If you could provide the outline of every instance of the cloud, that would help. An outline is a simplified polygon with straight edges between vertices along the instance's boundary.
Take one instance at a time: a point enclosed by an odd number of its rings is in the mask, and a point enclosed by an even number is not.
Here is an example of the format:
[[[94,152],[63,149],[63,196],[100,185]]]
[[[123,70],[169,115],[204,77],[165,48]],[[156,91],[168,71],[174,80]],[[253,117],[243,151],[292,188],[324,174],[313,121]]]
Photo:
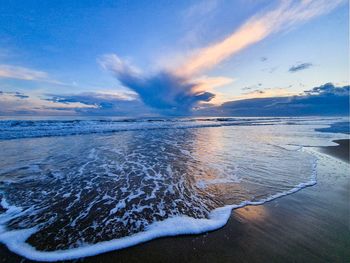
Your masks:
[[[11,115],[9,116],[18,115],[63,115],[61,114],[69,115],[76,114],[76,109],[93,108],[98,108],[94,105],[87,105],[79,102],[65,103],[55,102],[44,99],[33,95],[29,96],[20,92],[8,92],[0,91],[0,115]]]
[[[207,103],[195,107],[194,113],[198,115],[217,116],[293,116],[320,115],[349,115],[349,100],[350,86],[337,86],[331,83],[326,84],[307,90],[302,94],[297,96],[284,96],[285,89],[268,89],[252,91],[256,94],[246,94],[242,99],[226,102],[219,106]],[[93,92],[74,94],[47,94],[45,98],[41,98],[19,92],[10,92],[0,91],[0,115],[73,115],[136,116],[153,116],[159,114],[140,101],[138,97],[132,94],[93,93]],[[261,97],[248,98],[250,96],[261,96]]]
[[[199,17],[205,17],[211,13],[218,7],[219,1],[217,0],[208,0],[204,2],[200,2],[193,5],[186,9],[183,13],[184,18],[187,19],[194,19],[198,20]]]
[[[94,105],[98,106],[102,108],[106,105],[110,103],[112,104],[113,103],[117,101],[126,101],[135,100],[135,96],[128,94],[127,95],[121,94],[122,95],[116,94],[97,93],[93,92],[85,92],[85,93],[62,95],[46,94],[49,98],[46,100],[50,101],[63,103],[67,103],[78,102],[88,105]]]
[[[289,68],[289,72],[293,73],[299,71],[304,70],[313,66],[313,64],[311,63],[300,63],[302,64],[295,65]]]
[[[256,89],[258,90],[254,90],[253,93],[264,94],[266,93],[264,92],[266,91],[262,90]]]
[[[48,94],[47,100],[55,103],[59,103],[69,105],[73,103],[80,103],[89,106],[93,106],[83,108],[79,107],[74,109],[77,114],[86,115],[117,115],[121,116],[134,115],[132,116],[140,115],[144,115],[151,114],[152,110],[145,106],[135,95],[131,94],[114,94],[106,93],[84,92],[86,93],[74,94],[56,95],[52,94]]]
[[[43,80],[48,79],[48,75],[47,73],[42,71],[34,70],[28,68],[16,66],[7,65],[1,64],[0,67],[0,78],[9,78],[25,80]]]
[[[203,91],[208,90],[210,91],[218,87],[221,87],[230,84],[235,81],[234,79],[226,77],[213,77],[203,76],[193,81],[196,83],[195,90],[199,91]]]
[[[287,88],[264,88],[266,89],[255,88],[253,91],[254,86],[250,86],[252,87],[246,87],[242,89],[247,91],[241,95],[234,97],[235,100],[249,99],[253,98],[257,98],[276,97],[285,97],[297,95],[298,94],[292,92]]]
[[[331,83],[327,83],[318,87],[314,87],[313,89],[304,91],[305,94],[309,96],[349,96],[350,86],[337,87],[333,84]]]
[[[198,45],[206,34],[207,29],[213,20],[213,19],[218,13],[220,5],[219,4],[223,1],[217,0],[207,0],[205,1],[201,1],[189,6],[189,7],[182,12],[182,19],[183,24],[186,29],[186,32],[179,41],[187,46]]]
[[[207,108],[201,111],[197,111],[197,115],[228,116],[302,116],[325,115],[329,116],[333,115],[342,116],[349,116],[349,98],[350,86],[345,86],[339,87],[335,86],[331,83],[327,83],[323,85],[306,91],[301,95],[297,96],[256,98],[246,99],[227,102],[220,106]]]
[[[264,39],[270,35],[283,30],[287,30],[301,23],[323,14],[329,12],[343,1],[339,0],[330,1],[324,0],[306,0],[302,1],[281,1],[281,3],[276,9],[259,14],[250,19],[240,27],[240,28],[224,39],[205,48],[198,50],[181,65],[175,71],[177,75],[184,76],[193,75],[211,68],[237,53],[243,49]]]
[[[282,0],[278,6],[272,10],[265,11],[251,18],[235,31],[224,39],[206,47],[197,50],[184,58],[182,62],[171,66],[167,65],[162,69],[155,73],[147,75],[139,70],[128,62],[123,60],[115,54],[105,55],[98,59],[102,67],[110,71],[119,80],[121,84],[137,93],[142,101],[147,105],[160,110],[164,113],[176,112],[180,114],[187,113],[198,104],[211,101],[215,96],[214,92],[210,92],[213,88],[213,83],[214,77],[209,77],[204,81],[198,81],[198,77],[208,70],[244,49],[264,39],[270,35],[275,33],[292,29],[294,26],[307,21],[317,16],[327,13],[340,4],[344,0],[310,0],[294,1]],[[209,12],[216,8],[216,1],[215,0],[210,8],[202,5],[197,6],[190,10],[188,16],[193,16],[193,13]],[[224,85],[229,83],[223,81]]]
[[[105,55],[98,60],[102,67],[112,72],[115,77],[120,81],[122,85],[136,92],[145,104],[164,111],[170,113],[172,112],[185,113],[193,106],[202,101],[210,101],[214,96],[214,94],[206,91],[200,91],[200,87],[204,86],[206,82],[205,80],[190,80],[184,77],[178,76],[166,71],[162,71],[150,76],[145,75],[127,62],[122,60],[114,54],[109,55]]]
[[[29,98],[29,96],[19,92],[6,92],[0,91],[0,96],[4,95],[6,96],[10,96],[11,98],[11,96],[21,99],[25,99]]]
[[[29,98],[29,96],[22,94],[18,93],[17,92],[14,96],[21,99],[25,99]]]
[[[260,88],[262,85],[262,83],[259,83],[255,85],[246,86],[242,88],[241,89],[241,90],[246,91],[251,91],[251,90]]]
[[[28,68],[19,66],[16,66],[4,64],[0,64],[0,79],[3,78],[15,79],[31,81],[38,81],[50,83],[52,84],[68,86],[72,86],[72,84],[62,82],[51,78],[47,72],[42,71]]]

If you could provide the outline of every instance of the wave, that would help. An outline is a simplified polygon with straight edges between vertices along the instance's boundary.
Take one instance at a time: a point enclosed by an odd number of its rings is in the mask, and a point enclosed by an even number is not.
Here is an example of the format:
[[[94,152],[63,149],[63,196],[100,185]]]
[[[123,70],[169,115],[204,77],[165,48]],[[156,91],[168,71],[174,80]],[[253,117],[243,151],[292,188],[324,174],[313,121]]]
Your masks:
[[[100,133],[109,133],[125,131],[150,130],[159,129],[170,129],[201,128],[209,127],[236,126],[281,125],[285,124],[292,125],[314,123],[316,119],[305,118],[283,117],[245,118],[223,117],[221,118],[168,118],[138,119],[120,119],[116,120],[112,119],[84,120],[0,120],[0,140],[43,137],[59,136],[78,135]],[[330,119],[319,118],[316,121],[322,123],[325,119],[328,123]]]

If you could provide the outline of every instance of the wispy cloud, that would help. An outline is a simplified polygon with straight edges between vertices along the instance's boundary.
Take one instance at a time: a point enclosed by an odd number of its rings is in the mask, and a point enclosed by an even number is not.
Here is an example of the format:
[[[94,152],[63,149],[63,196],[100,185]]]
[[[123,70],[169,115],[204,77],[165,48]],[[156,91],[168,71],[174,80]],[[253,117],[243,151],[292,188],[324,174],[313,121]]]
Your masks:
[[[208,26],[213,20],[213,19],[218,13],[220,5],[219,4],[223,1],[217,0],[208,0],[202,1],[197,2],[189,7],[183,11],[182,15],[184,26],[186,29],[186,33],[182,37],[181,42],[186,45],[198,45],[206,34]]]
[[[1,64],[0,67],[0,78],[9,78],[25,80],[43,80],[48,79],[48,74],[45,72],[37,70],[35,70],[23,67],[8,65]]]
[[[295,65],[289,68],[289,72],[293,73],[299,71],[304,70],[313,66],[313,64],[311,63],[300,63],[302,64]]]
[[[2,78],[15,79],[31,81],[35,81],[51,83],[52,84],[68,86],[72,86],[72,84],[66,83],[56,80],[50,76],[47,72],[20,66],[17,66],[5,64],[0,64],[0,79]]]
[[[264,89],[260,89],[250,90],[246,92],[241,95],[237,96],[232,99],[237,100],[248,99],[255,98],[260,98],[279,97],[284,97],[298,95],[298,93],[296,92],[292,92],[287,88],[268,88]]]
[[[237,30],[227,37],[220,41],[197,51],[187,59],[180,66],[175,69],[175,74],[183,76],[190,76],[209,69],[213,67],[247,47],[264,39],[270,35],[284,30],[288,30],[294,26],[331,11],[343,1],[339,0],[327,1],[329,0],[305,0],[301,1],[281,1],[281,3],[275,10],[264,12],[251,18]]]
[[[204,17],[210,14],[211,13],[217,8],[220,1],[221,0],[206,0],[208,1],[199,2],[191,6],[185,10],[184,9],[183,15],[185,19],[198,19],[198,17]]]

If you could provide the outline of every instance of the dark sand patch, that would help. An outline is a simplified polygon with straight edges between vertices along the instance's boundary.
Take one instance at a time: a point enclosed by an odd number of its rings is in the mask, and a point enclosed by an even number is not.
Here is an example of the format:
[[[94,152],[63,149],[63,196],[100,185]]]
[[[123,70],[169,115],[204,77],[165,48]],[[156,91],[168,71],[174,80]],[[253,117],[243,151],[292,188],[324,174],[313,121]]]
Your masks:
[[[336,140],[332,141],[338,144],[339,145],[335,146],[320,147],[322,152],[332,156],[340,159],[349,163],[350,162],[349,157],[349,148],[350,140],[348,139],[344,139],[340,140]]]
[[[111,252],[88,258],[77,260],[73,262],[125,262],[129,263],[136,262],[269,262],[350,262],[350,221],[349,176],[344,175],[350,168],[348,164],[322,155],[319,161],[319,170],[318,182],[315,186],[304,189],[296,193],[259,206],[250,206],[234,210],[227,225],[219,230],[207,234],[163,238],[118,251]],[[12,253],[3,246],[0,246],[0,257],[2,262],[21,262],[23,258]],[[340,167],[343,175],[338,172]],[[26,260],[22,262],[30,262]]]

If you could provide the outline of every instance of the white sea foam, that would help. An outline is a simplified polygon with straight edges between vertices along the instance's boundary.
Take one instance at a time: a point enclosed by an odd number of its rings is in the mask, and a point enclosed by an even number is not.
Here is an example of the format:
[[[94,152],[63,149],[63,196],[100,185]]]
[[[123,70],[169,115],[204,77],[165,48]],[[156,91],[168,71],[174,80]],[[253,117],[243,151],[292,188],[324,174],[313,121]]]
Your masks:
[[[132,246],[161,237],[194,234],[198,234],[215,230],[220,228],[226,225],[232,210],[250,205],[260,205],[273,200],[296,192],[306,187],[316,184],[316,170],[314,170],[313,175],[309,182],[302,183],[287,191],[273,195],[258,201],[244,201],[237,205],[227,205],[223,207],[217,208],[210,212],[208,219],[197,219],[186,216],[173,217],[149,225],[145,231],[129,236],[113,240],[106,241],[91,245],[86,245],[81,247],[64,250],[60,250],[49,252],[39,251],[25,242],[29,237],[38,230],[35,228],[12,231],[4,231],[0,235],[0,242],[4,243],[11,251],[32,260],[43,261],[57,261],[74,259],[96,255],[107,252],[121,249]]]

